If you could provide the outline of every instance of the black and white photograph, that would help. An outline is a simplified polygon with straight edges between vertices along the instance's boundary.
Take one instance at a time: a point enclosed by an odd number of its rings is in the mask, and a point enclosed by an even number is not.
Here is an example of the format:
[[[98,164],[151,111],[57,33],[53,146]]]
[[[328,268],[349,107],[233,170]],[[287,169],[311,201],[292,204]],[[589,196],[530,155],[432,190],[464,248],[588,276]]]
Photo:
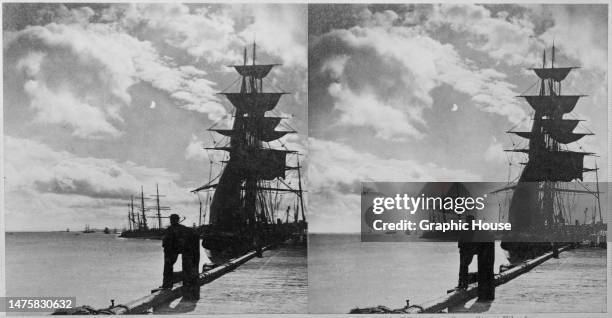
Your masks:
[[[589,313],[590,317],[607,312],[607,224],[610,220],[606,201],[608,156],[608,4],[358,4],[309,4],[309,218],[309,312],[314,314],[461,313],[484,314]],[[520,238],[479,242],[447,241],[437,231],[415,231],[366,227],[365,231],[381,230],[387,241],[364,241],[361,212],[368,212],[361,199],[373,193],[379,195],[395,185],[382,182],[423,182],[414,194],[434,191],[441,195],[466,192],[465,182],[499,182],[495,194],[507,203],[494,208],[501,220],[507,220]],[[439,212],[420,216],[432,222],[449,222],[451,213]],[[548,242],[547,232],[574,233],[561,241]],[[574,203],[585,200],[586,208]]]
[[[607,230],[612,220],[610,195],[612,126],[609,73],[611,0],[520,2],[412,1],[202,0],[180,3],[157,1],[2,1],[2,130],[0,216],[0,316],[75,315],[135,315],[203,317],[390,317],[608,317],[612,304],[608,289],[612,287]]]
[[[307,309],[307,209],[306,204],[307,130],[307,4],[204,3],[192,4],[148,3],[3,3],[4,220],[6,296],[33,297],[72,297],[71,306],[53,306],[55,314],[220,314],[305,313]],[[6,311],[29,311],[16,299],[10,299]]]

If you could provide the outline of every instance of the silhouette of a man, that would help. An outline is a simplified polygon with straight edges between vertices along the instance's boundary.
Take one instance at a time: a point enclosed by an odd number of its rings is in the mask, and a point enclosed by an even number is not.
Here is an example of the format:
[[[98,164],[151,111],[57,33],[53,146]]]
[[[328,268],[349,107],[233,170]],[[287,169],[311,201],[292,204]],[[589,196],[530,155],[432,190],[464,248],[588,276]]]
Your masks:
[[[459,289],[466,289],[470,282],[468,270],[471,263],[474,255],[478,254],[478,246],[473,242],[474,238],[474,232],[472,228],[471,224],[475,217],[471,215],[467,215],[466,220],[469,224],[469,229],[461,231],[459,236],[458,245],[460,257],[459,277],[458,286]]]
[[[478,255],[478,271],[477,275],[478,287],[478,301],[491,301],[495,298],[494,271],[495,245],[486,231],[474,231],[471,226],[474,216],[468,215],[465,220],[470,224],[469,229],[461,232],[458,243],[460,255],[460,263],[458,289],[466,289],[473,280],[469,276],[468,270],[474,255]]]
[[[180,253],[182,256],[182,268],[183,284],[185,291],[184,298],[191,299],[199,299],[198,271],[199,261],[199,236],[194,230],[179,223],[179,216],[173,213],[170,217],[170,225],[166,230],[162,242],[164,253],[163,289],[171,289],[173,285],[173,266],[177,259]]]

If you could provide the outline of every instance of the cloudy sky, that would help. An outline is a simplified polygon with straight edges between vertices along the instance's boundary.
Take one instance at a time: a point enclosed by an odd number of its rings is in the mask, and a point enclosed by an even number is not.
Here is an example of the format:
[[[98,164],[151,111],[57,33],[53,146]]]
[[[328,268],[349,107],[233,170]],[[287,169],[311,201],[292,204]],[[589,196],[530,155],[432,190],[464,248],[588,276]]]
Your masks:
[[[225,66],[242,62],[242,49],[256,39],[258,46],[258,62],[283,63],[271,73],[269,85],[293,93],[282,99],[277,108],[278,113],[290,117],[288,124],[305,135],[307,131],[307,10],[305,5],[238,5],[125,4],[109,5],[3,4],[5,217],[7,230],[39,230],[80,229],[86,224],[96,227],[121,227],[126,225],[127,199],[144,185],[146,194],[153,194],[156,182],[167,197],[161,201],[188,218],[187,223],[196,222],[198,198],[188,191],[207,182],[210,168],[209,155],[202,147],[211,145],[214,137],[205,130],[216,122],[224,126],[233,107],[216,93],[228,87],[237,79],[237,73]],[[305,140],[298,135],[289,135],[283,142],[302,148]]]
[[[523,145],[525,140],[507,135],[506,130],[530,126],[531,107],[516,95],[537,93],[532,86],[539,80],[528,68],[541,66],[543,49],[549,50],[554,39],[556,49],[555,66],[582,66],[570,74],[563,85],[564,93],[590,95],[580,101],[571,117],[585,120],[575,131],[596,133],[583,139],[570,149],[596,152],[600,157],[586,159],[586,166],[593,167],[596,159],[600,168],[600,181],[606,175],[607,149],[607,6],[601,5],[310,5],[309,10],[309,68],[310,230],[314,232],[359,232],[360,181],[506,181],[517,177],[523,154],[510,156],[502,150]]]

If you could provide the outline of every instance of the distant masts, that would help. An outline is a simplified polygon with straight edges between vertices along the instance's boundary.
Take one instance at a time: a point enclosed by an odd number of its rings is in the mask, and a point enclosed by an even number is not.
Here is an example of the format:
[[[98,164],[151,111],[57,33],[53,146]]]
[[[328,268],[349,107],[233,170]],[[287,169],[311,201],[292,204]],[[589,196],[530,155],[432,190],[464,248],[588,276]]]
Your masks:
[[[146,211],[144,203],[144,193],[143,186],[141,186],[141,197],[140,195],[141,201],[141,205],[142,221],[142,225],[144,230],[147,230],[148,226],[147,227],[147,222],[145,212]]]
[[[150,207],[145,206],[145,199],[150,199],[145,197],[144,192],[143,186],[141,186],[141,193],[139,197],[140,201],[140,213],[135,213],[134,195],[130,196],[130,203],[128,203],[128,223],[130,231],[135,231],[148,230],[149,228],[147,224],[147,216],[146,212],[152,210],[156,212],[154,218],[158,219],[157,225],[159,229],[163,229],[162,219],[167,217],[162,215],[162,211],[169,211],[170,207],[160,205],[160,197],[164,197],[166,196],[159,193],[159,186],[160,185],[156,184],[156,194],[149,197],[155,199],[156,203],[154,207],[148,206]]]
[[[156,200],[156,206],[154,207],[156,211],[156,216],[158,220],[158,228],[162,230],[162,218],[161,211],[166,211],[170,210],[170,207],[165,207],[160,206],[160,197],[165,197],[165,195],[160,195],[159,192],[159,186],[160,185],[156,184],[156,193],[157,194],[150,196]]]

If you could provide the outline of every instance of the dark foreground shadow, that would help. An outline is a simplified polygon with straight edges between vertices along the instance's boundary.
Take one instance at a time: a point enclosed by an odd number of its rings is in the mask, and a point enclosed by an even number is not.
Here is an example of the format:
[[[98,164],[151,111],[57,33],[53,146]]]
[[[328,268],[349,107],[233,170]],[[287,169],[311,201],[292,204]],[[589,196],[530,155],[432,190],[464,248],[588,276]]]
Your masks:
[[[187,300],[183,297],[176,306],[170,308],[170,304],[165,304],[158,307],[154,309],[153,314],[176,314],[193,312],[195,310],[198,300]]]
[[[490,309],[492,302],[493,301],[477,301],[473,303],[470,307],[466,307],[465,304],[469,301],[466,301],[455,306],[451,307],[448,308],[448,312],[451,313],[482,313],[486,312]]]

